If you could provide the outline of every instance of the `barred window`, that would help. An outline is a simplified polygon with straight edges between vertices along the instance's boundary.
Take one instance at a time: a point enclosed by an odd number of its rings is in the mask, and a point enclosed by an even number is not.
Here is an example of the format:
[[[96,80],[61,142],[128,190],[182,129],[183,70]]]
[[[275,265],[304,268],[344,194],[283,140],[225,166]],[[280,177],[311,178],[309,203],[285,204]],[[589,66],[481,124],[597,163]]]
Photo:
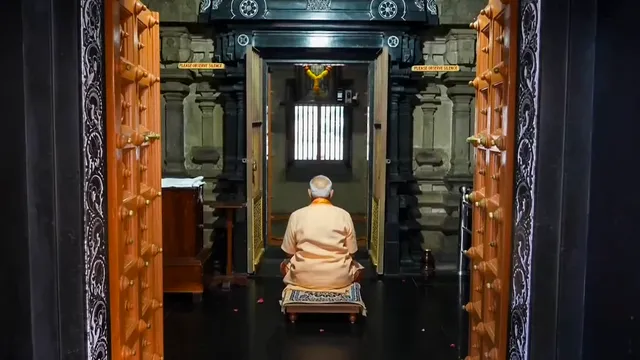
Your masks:
[[[299,161],[311,160],[330,161],[340,161],[344,160],[344,144],[345,132],[344,107],[341,105],[314,105],[296,105],[295,110],[294,133],[294,160]]]

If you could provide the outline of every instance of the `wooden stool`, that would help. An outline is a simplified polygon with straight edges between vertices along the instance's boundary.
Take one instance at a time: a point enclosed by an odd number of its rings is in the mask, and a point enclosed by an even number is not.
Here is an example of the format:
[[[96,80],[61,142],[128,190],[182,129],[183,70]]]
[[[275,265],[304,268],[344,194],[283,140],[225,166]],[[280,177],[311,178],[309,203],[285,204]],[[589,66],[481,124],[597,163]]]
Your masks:
[[[288,316],[289,321],[292,323],[296,322],[298,314],[310,314],[314,313],[329,314],[334,314],[338,313],[343,314],[348,314],[350,323],[353,324],[357,321],[357,315],[361,312],[361,308],[359,305],[351,304],[293,304],[285,307],[285,311]]]

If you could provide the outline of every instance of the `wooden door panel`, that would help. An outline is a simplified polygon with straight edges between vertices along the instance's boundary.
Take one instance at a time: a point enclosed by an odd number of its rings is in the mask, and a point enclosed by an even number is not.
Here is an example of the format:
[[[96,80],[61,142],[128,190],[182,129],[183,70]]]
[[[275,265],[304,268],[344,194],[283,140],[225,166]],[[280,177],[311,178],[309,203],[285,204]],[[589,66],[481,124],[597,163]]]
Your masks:
[[[373,155],[371,201],[371,236],[369,250],[372,262],[376,268],[377,274],[382,274],[384,270],[384,246],[385,212],[386,180],[386,171],[387,167],[386,160],[388,102],[389,57],[388,48],[384,47],[382,51],[378,56],[374,64],[373,105]]]
[[[476,110],[475,135],[467,139],[475,148],[474,191],[467,196],[474,205],[472,245],[466,254],[472,260],[471,301],[464,307],[470,314],[470,353],[467,360],[507,360],[508,318],[511,272],[512,213],[514,174],[514,141],[517,56],[517,34],[509,29],[517,29],[517,18],[508,15],[517,12],[518,4],[514,0],[506,4],[499,0],[490,0],[471,27],[478,31],[477,62],[477,77],[469,84],[476,88]]]
[[[248,272],[254,274],[264,252],[264,237],[263,224],[264,220],[263,195],[263,175],[264,161],[263,157],[264,145],[264,131],[265,101],[264,97],[265,83],[264,61],[253,47],[248,47],[246,53],[246,108],[247,156],[246,160],[247,172],[247,235],[249,239],[247,252]]]
[[[159,359],[163,358],[162,263],[161,193],[160,96],[159,74],[160,70],[159,14],[149,10],[140,2],[129,0],[108,0],[106,4],[106,23],[107,137],[108,210],[109,214],[108,233],[110,293],[111,337],[113,359]]]
[[[273,197],[273,168],[274,164],[273,162],[272,139],[272,129],[273,111],[272,102],[271,73],[267,71],[267,87],[266,126],[266,133],[265,137],[266,141],[266,153],[267,171],[266,178],[267,186],[265,199],[267,200],[267,208],[265,221],[267,221],[267,236],[266,240],[269,246],[273,246],[274,235],[273,232],[273,213],[272,209]],[[279,247],[281,244],[277,244]]]

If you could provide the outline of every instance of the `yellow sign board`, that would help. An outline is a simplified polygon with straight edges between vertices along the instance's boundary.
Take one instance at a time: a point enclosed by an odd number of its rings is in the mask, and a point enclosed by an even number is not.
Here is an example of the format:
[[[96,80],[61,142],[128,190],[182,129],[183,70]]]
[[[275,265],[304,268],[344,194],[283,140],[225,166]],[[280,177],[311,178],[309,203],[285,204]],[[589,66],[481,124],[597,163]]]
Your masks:
[[[460,71],[460,67],[457,65],[415,65],[411,67],[412,72],[455,72]]]
[[[178,64],[178,69],[199,70],[222,70],[226,67],[224,63],[182,63]]]

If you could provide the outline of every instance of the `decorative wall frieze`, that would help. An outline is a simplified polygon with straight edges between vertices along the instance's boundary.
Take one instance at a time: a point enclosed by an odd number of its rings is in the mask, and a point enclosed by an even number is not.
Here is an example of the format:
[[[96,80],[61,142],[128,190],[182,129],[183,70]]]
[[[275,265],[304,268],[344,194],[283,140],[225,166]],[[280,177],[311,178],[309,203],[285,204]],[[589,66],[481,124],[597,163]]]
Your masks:
[[[537,156],[540,144],[538,140],[540,109],[540,26],[542,17],[540,0],[523,0],[519,7],[519,17],[521,21],[517,30],[520,37],[518,44],[518,58],[519,68],[516,121],[516,145],[517,159],[511,160],[516,162],[515,171],[516,190],[514,212],[514,237],[512,249],[512,274],[510,314],[510,326],[507,358],[514,360],[527,360],[532,358],[530,346],[532,271],[532,247],[535,235],[534,230],[536,222],[535,215],[538,211],[535,201],[537,188],[536,169],[538,165]]]
[[[313,48],[334,49],[339,50],[347,48],[361,49],[365,56],[359,60],[371,60],[377,50],[388,46],[391,62],[405,67],[422,63],[422,44],[420,36],[406,32],[398,31],[382,31],[378,29],[374,31],[296,31],[258,30],[249,25],[235,26],[233,31],[216,33],[215,38],[215,47],[216,51],[215,60],[233,66],[244,60],[247,46],[252,46],[262,51],[273,54],[286,48],[289,56],[299,50],[300,57],[304,57],[306,49]]]
[[[263,21],[267,20],[282,21],[311,21],[315,22],[324,21],[344,22],[363,21],[382,21],[409,22],[436,25],[438,20],[437,14],[438,10],[435,0],[310,0],[302,1],[280,0],[231,0],[227,1],[213,0],[201,0],[199,8],[199,18],[204,22],[236,21],[240,20],[249,21]]]

